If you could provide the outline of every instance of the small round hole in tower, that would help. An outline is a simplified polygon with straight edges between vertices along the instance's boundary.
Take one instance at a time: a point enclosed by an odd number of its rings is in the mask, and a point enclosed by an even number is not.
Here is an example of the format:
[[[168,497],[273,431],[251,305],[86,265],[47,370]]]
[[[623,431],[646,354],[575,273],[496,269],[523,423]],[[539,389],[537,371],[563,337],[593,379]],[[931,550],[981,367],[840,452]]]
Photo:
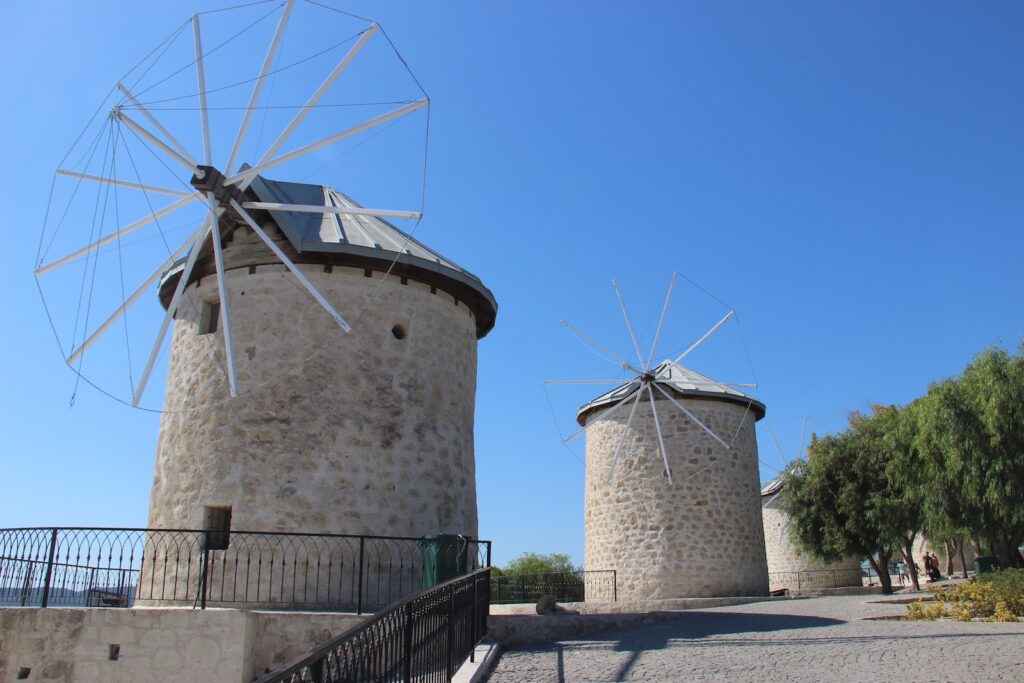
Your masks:
[[[392,327],[391,332],[395,339],[401,340],[405,339],[407,335],[407,331],[405,327],[401,324],[397,324]]]

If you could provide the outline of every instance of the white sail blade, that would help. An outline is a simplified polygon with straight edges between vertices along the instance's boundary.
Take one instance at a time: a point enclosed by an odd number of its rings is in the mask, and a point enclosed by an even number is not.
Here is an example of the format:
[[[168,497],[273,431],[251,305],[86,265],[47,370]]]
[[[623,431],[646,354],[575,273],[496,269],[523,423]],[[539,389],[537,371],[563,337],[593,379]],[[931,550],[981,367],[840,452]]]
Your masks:
[[[674,272],[671,278],[666,298],[663,307],[650,353],[648,357],[646,367],[650,367],[654,359],[669,307],[672,296],[675,283],[678,277],[678,273]]]
[[[195,160],[188,151],[152,114],[123,84],[119,82],[116,87],[124,94],[133,105],[137,109],[148,119],[167,140],[171,142],[182,156],[195,164]]]
[[[227,163],[224,168],[224,173],[231,173],[243,142],[254,110],[257,105],[266,77],[275,57],[294,6],[294,0],[287,0],[284,11],[279,22],[251,94],[248,106],[245,110],[240,128],[236,136],[235,142]]]
[[[613,279],[612,281],[620,307],[626,323],[630,338],[636,352],[638,361],[641,365],[644,372],[646,372],[648,367],[644,362],[644,358],[642,353],[629,316],[617,279]]]
[[[193,15],[193,25],[195,56],[195,63],[197,71],[197,80],[200,109],[201,126],[205,163],[209,166],[213,166],[212,153],[212,142],[210,133],[205,76],[199,19],[199,15]]]
[[[380,27],[374,22],[353,46],[300,110],[263,156],[259,163],[265,162],[275,154],[317,103],[356,56],[363,48]]]
[[[140,190],[157,194],[161,194],[180,197],[191,196],[192,193],[185,191],[166,188],[106,177],[87,174],[59,168],[54,172],[59,175],[76,178],[102,184],[106,184]]]
[[[428,99],[421,99],[370,120],[359,125],[305,146],[276,158],[231,176],[225,180],[225,184],[235,184],[257,175],[269,169],[315,151],[362,132],[418,110],[429,105]]]
[[[627,361],[618,355],[614,353],[588,335],[577,328],[567,321],[563,319],[560,323],[578,336],[581,340],[587,343],[602,353],[608,358],[622,367],[638,375],[644,374],[643,371],[637,368]]]
[[[735,315],[735,311],[730,310],[722,319],[711,328],[699,339],[685,351],[679,357],[675,359],[674,363],[678,364],[679,363],[702,344],[722,326],[726,322]]]
[[[97,329],[76,349],[68,356],[67,363],[71,365],[117,320],[139,299],[158,278],[172,266],[174,261],[184,252],[190,241],[186,241],[153,272]]]
[[[194,194],[183,198],[145,217],[106,237],[48,264],[39,267],[35,272],[36,276],[41,275],[75,260],[91,252],[119,239],[125,235],[135,231],[164,216],[188,205],[201,197]]]
[[[187,169],[190,173],[197,173],[198,169],[194,160],[184,156],[148,131],[121,111],[117,111],[114,116],[142,137],[148,140],[162,150],[169,156]]]

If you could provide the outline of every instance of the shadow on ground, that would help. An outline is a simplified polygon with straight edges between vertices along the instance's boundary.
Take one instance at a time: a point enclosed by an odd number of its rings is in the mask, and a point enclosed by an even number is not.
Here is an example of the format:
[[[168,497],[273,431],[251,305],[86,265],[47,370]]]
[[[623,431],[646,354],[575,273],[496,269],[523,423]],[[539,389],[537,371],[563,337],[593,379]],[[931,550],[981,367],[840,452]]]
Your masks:
[[[523,653],[555,654],[558,682],[566,681],[564,663],[565,652],[585,650],[590,647],[614,651],[625,655],[608,673],[593,680],[610,681],[626,681],[642,653],[664,649],[674,643],[678,645],[688,641],[705,645],[730,647],[743,646],[763,648],[774,642],[770,639],[746,637],[755,633],[787,632],[843,625],[846,621],[824,617],[786,614],[777,615],[735,612],[685,612],[668,621],[623,627],[587,636],[534,646],[512,648]],[[834,632],[830,630],[801,633],[788,633],[783,640],[775,642],[789,648],[802,645],[817,646],[824,642],[834,646],[848,646],[855,649],[864,644],[877,643],[878,634],[852,635]],[[904,641],[906,650],[914,650],[914,641],[921,639],[931,641],[947,638],[1020,639],[1020,633],[977,633],[968,628],[958,633],[931,633],[909,632],[884,636],[891,641]]]
[[[720,635],[777,631],[835,626],[846,622],[831,618],[797,615],[774,615],[734,612],[683,612],[673,619],[655,624],[623,627],[579,638],[590,643],[610,643],[615,651],[629,653],[609,679],[615,681],[625,680],[640,654],[645,651],[664,649],[671,641],[700,639]],[[558,681],[565,681],[563,647],[559,642],[540,646],[523,646],[514,648],[522,652],[554,652],[557,659]]]
[[[594,639],[600,641],[616,640],[615,651],[630,653],[613,675],[612,681],[624,681],[640,653],[646,650],[660,650],[673,640],[689,640],[729,634],[776,631],[833,626],[846,623],[842,620],[812,616],[758,614],[734,612],[690,612],[681,614],[678,618],[647,629],[621,629],[603,634]],[[560,669],[559,681],[564,680],[563,673]]]

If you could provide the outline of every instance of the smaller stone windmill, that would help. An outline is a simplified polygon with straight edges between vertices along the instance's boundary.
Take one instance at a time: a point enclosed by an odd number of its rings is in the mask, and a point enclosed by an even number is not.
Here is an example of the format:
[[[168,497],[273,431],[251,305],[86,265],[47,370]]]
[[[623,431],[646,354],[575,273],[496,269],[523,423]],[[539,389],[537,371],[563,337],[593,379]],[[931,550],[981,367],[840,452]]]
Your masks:
[[[677,358],[653,364],[678,274],[673,274],[651,350],[643,355],[618,284],[613,283],[638,361],[622,359],[568,323],[566,327],[636,376],[580,407],[575,417],[581,428],[568,439],[586,432],[585,565],[588,569],[617,569],[619,595],[631,599],[651,599],[766,594],[768,583],[759,499],[758,459],[754,423],[765,415],[765,405],[731,385],[719,382],[683,366],[681,362],[736,315],[731,310]]]

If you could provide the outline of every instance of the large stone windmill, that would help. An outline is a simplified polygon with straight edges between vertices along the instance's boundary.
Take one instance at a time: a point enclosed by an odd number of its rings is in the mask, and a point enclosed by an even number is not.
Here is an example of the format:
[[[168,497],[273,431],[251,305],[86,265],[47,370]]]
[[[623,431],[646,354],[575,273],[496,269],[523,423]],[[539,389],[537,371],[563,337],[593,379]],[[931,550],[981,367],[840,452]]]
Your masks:
[[[327,301],[343,302],[353,331],[341,336],[334,320],[282,273],[259,238],[222,218],[222,230],[233,237],[224,246],[223,261],[239,353],[235,362],[240,382],[267,386],[232,399],[223,373],[224,347],[213,327],[218,290],[211,245],[202,246],[184,295],[197,305],[182,305],[172,341],[167,403],[182,409],[163,413],[149,518],[151,527],[206,528],[211,518],[230,510],[232,526],[249,530],[413,536],[442,532],[477,536],[473,424],[476,377],[476,341],[493,327],[496,311],[495,299],[477,278],[377,217],[304,214],[273,210],[263,214],[263,228]],[[331,188],[258,179],[249,189],[258,201],[308,205],[354,207],[352,200]],[[160,290],[165,303],[181,278],[180,267],[165,275]]]
[[[419,175],[425,160],[427,96],[379,25],[322,4],[287,0],[278,6],[244,5],[193,16],[111,89],[106,118],[96,116],[55,174],[55,201],[41,241],[36,273],[68,364],[87,380],[114,395],[127,388],[126,404],[140,405],[151,379],[166,364],[167,381],[149,515],[150,527],[420,536],[429,533],[477,534],[473,432],[477,341],[495,325],[496,300],[479,279],[411,237],[423,214]],[[421,210],[368,208],[325,184],[269,179],[322,177],[327,166],[388,202],[388,188],[408,173]],[[357,166],[349,155],[386,130],[400,140]],[[397,165],[410,139],[424,148],[412,172]],[[254,30],[273,29],[265,54],[254,54]],[[400,128],[421,115],[422,130]],[[403,231],[388,221],[408,221],[412,228]],[[106,384],[96,378],[106,370],[114,382]]]

